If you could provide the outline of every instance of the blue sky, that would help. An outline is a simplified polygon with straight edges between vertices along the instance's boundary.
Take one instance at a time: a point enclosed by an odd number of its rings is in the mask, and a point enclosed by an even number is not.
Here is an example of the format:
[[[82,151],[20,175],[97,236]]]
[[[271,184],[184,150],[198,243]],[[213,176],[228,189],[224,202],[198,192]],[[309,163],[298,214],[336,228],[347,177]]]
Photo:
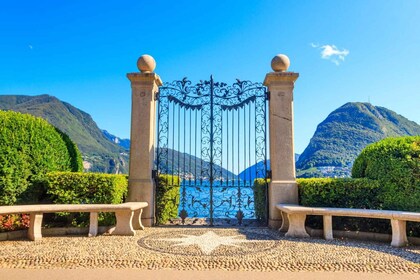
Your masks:
[[[331,111],[350,101],[370,102],[375,105],[384,106],[418,123],[420,119],[420,0],[337,1],[319,0],[305,1],[81,1],[1,1],[0,10],[0,94],[22,94],[27,95],[50,94],[91,114],[100,127],[120,137],[128,137],[130,128],[131,91],[125,73],[137,71],[136,60],[143,53],[151,54],[157,61],[156,71],[165,82],[186,77],[194,81],[207,78],[213,73],[215,80],[233,83],[236,78],[262,82],[267,72],[271,72],[270,63],[273,56],[279,53],[287,54],[292,62],[289,70],[301,73],[295,87],[295,138],[296,152],[302,153],[318,125]]]

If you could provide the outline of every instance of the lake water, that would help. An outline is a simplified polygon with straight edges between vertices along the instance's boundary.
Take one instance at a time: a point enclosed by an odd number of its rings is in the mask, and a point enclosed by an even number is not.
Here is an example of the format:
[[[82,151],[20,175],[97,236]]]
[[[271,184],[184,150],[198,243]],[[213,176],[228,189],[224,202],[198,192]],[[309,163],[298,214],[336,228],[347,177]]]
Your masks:
[[[225,182],[218,181],[214,182],[213,189],[213,218],[231,218],[236,219],[236,215],[240,209],[244,215],[244,219],[255,219],[254,200],[254,196],[251,181],[241,181],[236,181]],[[199,182],[186,180],[181,182],[181,199],[179,208],[179,212],[183,210],[187,211],[189,217],[210,217],[210,183],[206,181]]]

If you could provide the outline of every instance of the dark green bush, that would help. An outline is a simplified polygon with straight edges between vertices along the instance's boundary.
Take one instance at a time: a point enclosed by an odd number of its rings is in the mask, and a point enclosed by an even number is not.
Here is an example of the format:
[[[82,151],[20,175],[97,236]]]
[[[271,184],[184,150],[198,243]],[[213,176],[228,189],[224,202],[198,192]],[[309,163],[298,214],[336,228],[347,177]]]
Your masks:
[[[381,186],[380,198],[383,202],[383,209],[402,210],[420,212],[420,136],[413,136],[409,137],[388,138],[367,146],[361,153],[355,161],[352,172],[353,178],[366,178],[378,180]]]
[[[383,201],[380,194],[382,193],[382,185],[379,181],[366,178],[352,179],[313,178],[311,179],[298,179],[299,195],[299,203],[304,206],[323,207],[353,208],[368,209],[383,209]],[[333,217],[333,228],[341,230],[362,231],[371,232],[390,233],[391,229],[389,220],[373,219],[346,217]],[[322,217],[318,216],[310,216],[307,220],[307,225],[314,228],[322,228]],[[419,223],[408,223],[407,228],[410,236],[420,236],[420,228]]]
[[[299,195],[300,204],[305,206],[324,207],[360,208],[363,209],[381,209],[381,203],[378,199],[378,194],[380,189],[380,185],[376,180],[362,179],[344,179],[322,178],[312,178],[310,179],[298,179]]]
[[[268,216],[267,209],[267,192],[268,184],[266,180],[267,179],[258,178],[254,180],[253,186],[254,202],[255,216],[258,221],[263,222],[267,221],[267,214]]]
[[[81,171],[83,167],[81,156],[75,144],[63,133],[59,131],[43,119],[11,111],[0,111],[0,205],[9,205],[21,202],[36,202],[38,193],[37,187],[40,186],[36,182],[42,178],[45,173],[52,171]]]
[[[66,204],[97,204],[99,203],[114,204],[122,203],[127,193],[128,187],[128,181],[126,175],[104,174],[97,173],[63,172],[51,172],[46,175],[46,181],[45,181],[47,192],[52,202]],[[89,217],[87,213],[75,215],[73,214],[65,214],[73,225],[85,225],[89,222]],[[113,213],[100,213],[98,220],[101,225],[111,225],[115,223],[115,217]]]
[[[158,182],[156,189],[156,224],[160,225],[168,222],[172,218],[178,217],[178,209],[180,201],[180,179],[178,176],[168,175],[159,175]]]

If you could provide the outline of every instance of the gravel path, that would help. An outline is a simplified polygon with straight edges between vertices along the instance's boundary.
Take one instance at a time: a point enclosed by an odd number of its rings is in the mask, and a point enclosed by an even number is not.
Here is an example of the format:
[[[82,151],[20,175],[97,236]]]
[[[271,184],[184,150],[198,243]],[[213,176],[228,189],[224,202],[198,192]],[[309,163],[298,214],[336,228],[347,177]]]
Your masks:
[[[264,228],[192,228],[169,227],[165,228],[147,228],[143,231],[137,231],[137,235],[132,237],[103,235],[93,238],[77,236],[55,237],[45,237],[40,241],[34,242],[23,240],[0,242],[0,268],[128,268],[153,269],[201,270],[220,269],[234,271],[330,271],[399,273],[420,273],[420,246],[401,248],[395,248],[383,243],[339,240],[327,241],[320,239],[294,239],[286,238],[277,231]]]

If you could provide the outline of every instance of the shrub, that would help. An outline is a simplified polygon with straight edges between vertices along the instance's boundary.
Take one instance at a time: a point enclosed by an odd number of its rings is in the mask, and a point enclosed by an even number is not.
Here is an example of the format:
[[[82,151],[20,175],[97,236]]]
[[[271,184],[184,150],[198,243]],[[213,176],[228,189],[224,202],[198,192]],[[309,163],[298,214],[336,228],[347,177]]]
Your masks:
[[[96,173],[52,172],[46,175],[46,181],[45,181],[47,192],[52,202],[56,203],[71,204],[95,204],[99,203],[112,204],[122,203],[127,193],[128,187],[128,181],[126,175],[104,174]],[[90,219],[86,213],[76,215],[72,214],[65,214],[73,225],[86,225]],[[115,217],[113,213],[100,213],[98,220],[101,225],[111,225],[115,223]]]
[[[170,175],[159,175],[158,179],[158,183],[156,189],[156,224],[160,225],[168,222],[172,218],[178,217],[178,209],[180,201],[180,179],[178,176]]]
[[[0,215],[0,232],[11,231],[16,230],[25,229],[29,228],[30,219],[28,214],[12,214],[10,215]]]
[[[304,206],[323,207],[353,208],[368,209],[383,209],[383,202],[381,195],[383,186],[379,180],[374,180],[366,178],[352,179],[313,178],[311,179],[298,179],[299,197],[299,203]],[[391,229],[389,220],[346,217],[333,217],[333,228],[343,230],[390,233]],[[322,217],[318,216],[310,216],[307,220],[307,225],[316,228],[322,228]],[[409,235],[420,236],[420,228],[419,223],[408,223],[407,227]]]
[[[267,221],[267,192],[268,184],[266,180],[267,179],[258,178],[256,180],[255,178],[253,185],[254,203],[255,215],[256,219],[260,222],[264,222]]]
[[[378,199],[378,194],[380,189],[380,185],[376,180],[362,179],[348,179],[318,178],[312,178],[310,179],[298,179],[300,205],[301,204],[305,206],[324,207],[360,208],[363,209],[377,209],[381,208],[381,203]]]
[[[10,205],[21,202],[37,201],[39,192],[37,181],[41,179],[47,172],[54,171],[80,171],[83,169],[81,156],[75,144],[63,133],[59,131],[43,119],[34,117],[30,115],[9,111],[0,111],[0,205]]]
[[[356,159],[353,166],[352,175],[355,178],[368,178],[378,180],[381,185],[381,192],[379,195],[383,203],[383,209],[402,210],[420,212],[420,136],[411,136],[409,137],[388,138],[367,146]]]

